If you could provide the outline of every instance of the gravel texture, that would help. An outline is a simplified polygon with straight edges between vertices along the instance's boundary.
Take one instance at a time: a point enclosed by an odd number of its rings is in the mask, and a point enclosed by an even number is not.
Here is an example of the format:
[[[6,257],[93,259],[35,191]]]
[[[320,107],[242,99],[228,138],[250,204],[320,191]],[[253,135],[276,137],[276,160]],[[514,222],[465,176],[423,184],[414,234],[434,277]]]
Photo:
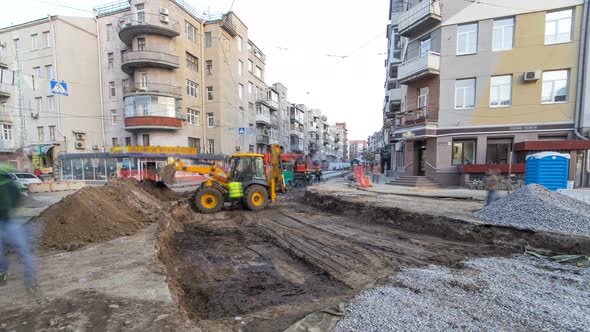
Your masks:
[[[555,263],[535,258],[521,256],[512,258],[485,258],[466,261],[461,267],[454,269],[438,266],[406,269],[391,277],[387,285],[366,290],[348,305],[346,317],[338,323],[335,331],[444,331],[455,330],[478,331],[590,331],[590,298],[587,294],[590,289],[590,269]]]
[[[520,189],[475,213],[475,216],[493,224],[512,226],[523,229],[541,230],[582,235],[590,235],[590,205],[565,195],[551,191],[540,185],[532,184]]]

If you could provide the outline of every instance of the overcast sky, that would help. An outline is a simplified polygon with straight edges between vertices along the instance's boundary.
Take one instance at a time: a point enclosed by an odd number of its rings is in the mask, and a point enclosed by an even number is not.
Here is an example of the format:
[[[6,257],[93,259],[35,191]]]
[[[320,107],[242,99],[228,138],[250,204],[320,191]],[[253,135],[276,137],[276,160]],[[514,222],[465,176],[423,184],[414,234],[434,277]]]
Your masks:
[[[388,0],[371,0],[353,3],[340,0],[184,0],[200,11],[208,10],[216,12],[229,10],[233,1],[233,10],[249,28],[249,36],[267,56],[266,71],[266,83],[282,82],[288,89],[288,98],[290,102],[307,104],[310,108],[320,108],[330,123],[346,121],[349,131],[349,139],[364,139],[375,131],[381,128],[385,73],[384,62],[386,56],[387,44],[385,35],[388,11]],[[39,18],[51,14],[82,16],[92,16],[92,8],[112,1],[88,0],[27,0],[9,1],[3,0],[3,9],[0,13],[0,26],[7,26]],[[86,10],[74,10],[67,7]]]

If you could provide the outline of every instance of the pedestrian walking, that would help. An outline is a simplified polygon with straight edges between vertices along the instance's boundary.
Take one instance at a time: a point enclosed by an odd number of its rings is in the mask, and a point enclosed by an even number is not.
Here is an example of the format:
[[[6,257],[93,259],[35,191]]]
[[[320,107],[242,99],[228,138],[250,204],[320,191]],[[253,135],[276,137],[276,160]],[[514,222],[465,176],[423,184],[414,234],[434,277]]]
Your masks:
[[[11,214],[21,201],[22,197],[18,187],[8,175],[11,171],[4,168],[0,168],[0,286],[6,285],[8,278],[8,260],[5,254],[6,246],[7,245],[14,249],[23,267],[25,288],[29,293],[34,294],[37,290],[37,280],[36,259],[33,253],[30,240],[26,231],[22,224],[15,221],[11,218]]]
[[[322,178],[322,172],[321,168],[318,167],[316,170],[315,174],[316,182],[319,184],[321,182]]]
[[[490,170],[489,170],[488,174],[485,179],[486,186],[487,190],[486,202],[486,206],[490,205],[490,204],[499,199],[497,192],[499,178],[498,177],[499,171],[494,169]]]
[[[372,168],[371,181],[374,183],[378,184],[381,173],[381,168],[378,164],[374,164]]]

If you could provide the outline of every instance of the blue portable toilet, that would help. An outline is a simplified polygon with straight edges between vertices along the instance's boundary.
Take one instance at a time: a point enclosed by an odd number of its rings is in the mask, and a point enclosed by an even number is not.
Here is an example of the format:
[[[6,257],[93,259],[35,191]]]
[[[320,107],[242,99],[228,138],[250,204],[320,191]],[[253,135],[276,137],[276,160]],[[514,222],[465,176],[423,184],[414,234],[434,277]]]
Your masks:
[[[526,171],[525,180],[526,184],[540,184],[553,191],[560,189],[567,189],[569,171],[570,155],[554,152],[542,152],[527,156],[526,160]]]

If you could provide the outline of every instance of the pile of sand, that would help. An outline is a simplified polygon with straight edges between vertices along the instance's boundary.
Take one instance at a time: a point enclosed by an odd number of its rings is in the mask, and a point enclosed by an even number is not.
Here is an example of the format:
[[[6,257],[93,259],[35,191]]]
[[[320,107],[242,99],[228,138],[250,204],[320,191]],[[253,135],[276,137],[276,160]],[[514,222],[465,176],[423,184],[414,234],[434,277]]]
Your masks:
[[[43,228],[40,245],[45,248],[71,249],[89,243],[107,241],[118,237],[131,235],[147,224],[157,221],[162,213],[166,201],[171,201],[176,198],[176,194],[165,186],[159,186],[153,181],[138,182],[134,179],[115,179],[100,187],[86,187],[66,197],[42,212],[38,218]]]

